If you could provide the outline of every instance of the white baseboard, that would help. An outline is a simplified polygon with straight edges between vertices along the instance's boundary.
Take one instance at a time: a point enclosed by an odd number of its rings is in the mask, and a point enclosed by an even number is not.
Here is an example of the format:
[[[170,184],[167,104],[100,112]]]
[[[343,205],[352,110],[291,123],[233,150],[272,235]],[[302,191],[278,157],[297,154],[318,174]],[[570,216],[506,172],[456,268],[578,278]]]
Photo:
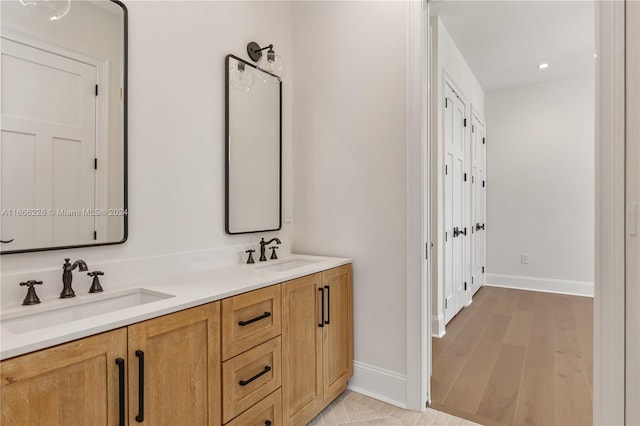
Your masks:
[[[446,333],[445,329],[445,325],[444,318],[442,315],[433,315],[432,318],[432,337],[442,338]]]
[[[593,282],[578,281],[532,277],[490,273],[486,275],[487,286],[511,288],[536,291],[574,295],[593,297],[594,293],[594,286]]]
[[[349,382],[348,389],[353,391],[404,409],[406,409],[406,393],[407,381],[406,376],[398,373],[381,368],[356,361],[354,361],[354,374]]]

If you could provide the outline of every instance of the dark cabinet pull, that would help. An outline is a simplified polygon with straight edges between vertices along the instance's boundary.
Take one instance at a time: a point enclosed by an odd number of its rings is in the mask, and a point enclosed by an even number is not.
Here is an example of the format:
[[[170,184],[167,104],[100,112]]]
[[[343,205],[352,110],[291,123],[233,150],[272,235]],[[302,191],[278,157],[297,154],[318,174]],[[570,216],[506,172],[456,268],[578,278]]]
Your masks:
[[[141,350],[136,350],[135,355],[139,360],[138,395],[138,414],[135,418],[138,423],[142,423],[144,420],[144,352]]]
[[[324,316],[325,307],[324,296],[324,287],[323,289],[322,287],[318,289],[320,293],[321,303],[321,319],[319,325],[319,327],[324,327],[325,323]]]
[[[266,420],[265,422],[265,426],[271,426],[272,424],[273,423],[269,420]]]
[[[324,287],[327,291],[327,318],[324,322],[324,324],[329,325],[330,323],[330,287],[328,286],[324,286]]]
[[[14,241],[14,239],[9,239],[11,240],[0,240],[1,243],[6,244],[10,243]]]
[[[125,426],[125,360],[122,358],[118,358],[114,361],[118,366],[118,373],[119,381],[118,385],[119,393],[119,417],[118,426]]]
[[[262,371],[258,373],[252,377],[246,380],[240,380],[239,383],[240,386],[245,386],[252,382],[263,375],[272,370],[270,366],[265,366],[263,371]]]
[[[269,312],[264,312],[264,314],[246,321],[240,321],[237,323],[241,326],[245,326],[263,319],[267,318],[271,316],[271,313]]]

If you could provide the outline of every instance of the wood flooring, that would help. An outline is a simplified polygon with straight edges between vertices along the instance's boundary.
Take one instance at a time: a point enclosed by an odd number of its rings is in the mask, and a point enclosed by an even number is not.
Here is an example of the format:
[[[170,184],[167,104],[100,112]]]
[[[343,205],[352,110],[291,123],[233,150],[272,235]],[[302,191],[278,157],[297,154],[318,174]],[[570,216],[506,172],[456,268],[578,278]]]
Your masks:
[[[432,404],[433,408],[488,425],[592,425],[593,363],[593,298],[483,286],[473,298],[473,302],[448,323],[443,339],[433,338]]]

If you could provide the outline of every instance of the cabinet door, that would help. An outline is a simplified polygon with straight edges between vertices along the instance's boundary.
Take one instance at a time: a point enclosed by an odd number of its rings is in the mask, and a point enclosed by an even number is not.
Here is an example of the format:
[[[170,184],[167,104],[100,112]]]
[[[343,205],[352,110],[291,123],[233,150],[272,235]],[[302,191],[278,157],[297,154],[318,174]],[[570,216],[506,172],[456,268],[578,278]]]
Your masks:
[[[312,419],[322,406],[322,330],[321,305],[322,274],[316,274],[285,282],[282,286],[283,313],[282,330],[282,379],[283,401],[283,416],[285,424],[299,425],[305,424]]]
[[[220,385],[219,301],[129,326],[129,340],[128,344],[129,356],[129,424],[134,425],[142,421],[150,425],[219,425],[221,417],[219,383]]]
[[[353,322],[352,299],[352,278],[351,265],[346,265],[323,272],[324,295],[327,301],[325,308],[325,326],[323,330],[323,378],[324,390],[323,395],[325,401],[332,400],[345,390],[348,380],[353,374]]]
[[[2,405],[1,424],[17,426],[56,425],[64,426],[73,425],[118,425],[119,420],[118,367],[115,361],[118,358],[127,359],[127,337],[126,329],[118,329],[4,361],[0,365],[2,379],[1,390],[1,401]]]

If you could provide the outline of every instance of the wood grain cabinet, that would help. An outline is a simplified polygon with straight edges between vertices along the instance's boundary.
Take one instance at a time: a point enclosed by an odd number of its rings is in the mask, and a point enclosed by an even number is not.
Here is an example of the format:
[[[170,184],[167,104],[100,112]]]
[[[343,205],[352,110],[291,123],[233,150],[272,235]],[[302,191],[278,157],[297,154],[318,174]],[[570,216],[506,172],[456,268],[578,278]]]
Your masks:
[[[17,426],[58,425],[62,426],[89,425],[109,426],[142,425],[254,426],[305,425],[343,391],[353,373],[352,277],[351,264],[181,311],[0,362],[1,384],[1,424]]]
[[[127,358],[127,337],[126,328],[89,337],[4,361],[0,365],[2,381],[1,388],[1,425],[19,426],[58,425],[118,425],[120,421],[119,383],[119,367],[114,360]]]
[[[79,340],[4,361],[0,365],[2,380],[2,425],[23,426],[49,425],[72,426],[78,425],[117,426],[142,424],[151,425],[219,425],[221,420],[220,389],[219,302],[214,302]]]
[[[303,425],[308,422],[342,392],[346,389],[348,380],[353,374],[353,349],[352,278],[351,265],[344,266],[283,283],[282,293],[283,303],[283,329],[282,336],[283,358],[283,412],[284,424],[295,425]]]
[[[220,385],[219,302],[215,302],[128,326],[129,372],[128,376],[129,388],[129,425],[139,424],[176,426],[181,425],[219,425],[221,420],[220,399]]]

